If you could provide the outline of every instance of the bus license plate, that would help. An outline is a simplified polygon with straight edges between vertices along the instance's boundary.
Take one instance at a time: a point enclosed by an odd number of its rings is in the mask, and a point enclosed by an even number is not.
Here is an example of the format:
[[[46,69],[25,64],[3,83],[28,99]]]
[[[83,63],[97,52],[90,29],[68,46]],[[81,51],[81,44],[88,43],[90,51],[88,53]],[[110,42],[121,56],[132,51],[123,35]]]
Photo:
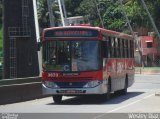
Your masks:
[[[63,93],[70,94],[81,94],[87,92],[84,90],[57,90],[57,93],[62,93],[65,94]]]

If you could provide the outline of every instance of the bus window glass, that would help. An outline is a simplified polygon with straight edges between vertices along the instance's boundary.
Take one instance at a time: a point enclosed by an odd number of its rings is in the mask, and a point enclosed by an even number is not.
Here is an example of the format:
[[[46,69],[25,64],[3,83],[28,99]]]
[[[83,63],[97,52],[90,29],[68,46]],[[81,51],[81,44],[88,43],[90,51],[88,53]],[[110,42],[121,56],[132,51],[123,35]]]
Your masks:
[[[69,70],[70,66],[69,68],[70,58],[70,53],[69,44],[70,46],[69,42],[65,41],[51,41],[53,42],[48,42],[44,43],[43,52],[44,56],[43,54],[43,65],[46,69],[47,70],[54,70],[58,71],[65,70]],[[63,66],[65,65],[66,67]]]
[[[112,49],[111,38],[109,35],[107,42],[108,42],[108,58],[111,58],[112,52],[111,47]]]
[[[121,58],[121,45],[119,37],[118,40],[118,47],[117,51],[119,51],[117,53],[119,58]]]
[[[126,52],[126,58],[130,57],[128,56],[129,54],[129,49],[127,48],[129,48],[128,44],[128,40],[126,38],[125,42]]]
[[[103,56],[104,58],[108,58],[108,41],[102,41],[102,50]]]
[[[115,57],[118,58],[119,56],[119,55],[118,42],[118,38],[116,36],[115,41]]]
[[[97,41],[75,41],[73,42],[72,43],[72,52],[73,50],[72,55],[72,71],[84,71],[97,70],[99,67],[99,57],[100,59],[98,51],[99,47],[99,42]],[[76,51],[78,52],[73,52]]]
[[[113,50],[114,48],[113,57],[116,58],[117,57],[116,44],[116,38],[114,36],[113,41]]]
[[[111,54],[112,52],[111,57],[114,58],[115,48],[114,50],[115,46],[114,48],[115,42],[114,37],[112,37],[111,40]]]
[[[120,48],[121,58],[123,58],[123,48],[122,39],[120,39]]]
[[[122,39],[122,43],[123,51],[123,58],[125,58],[125,44],[124,39]]]
[[[132,40],[130,40],[130,45],[131,49],[130,47],[131,57],[134,58],[134,41]]]
[[[84,41],[51,41],[43,43],[43,66],[45,70],[52,71],[87,71],[98,70],[100,65],[99,61],[100,61],[99,45],[99,41],[88,41],[82,40]]]
[[[131,52],[130,48],[131,50],[130,44],[130,40],[128,40],[128,56],[130,59],[131,55],[131,53],[130,50]]]

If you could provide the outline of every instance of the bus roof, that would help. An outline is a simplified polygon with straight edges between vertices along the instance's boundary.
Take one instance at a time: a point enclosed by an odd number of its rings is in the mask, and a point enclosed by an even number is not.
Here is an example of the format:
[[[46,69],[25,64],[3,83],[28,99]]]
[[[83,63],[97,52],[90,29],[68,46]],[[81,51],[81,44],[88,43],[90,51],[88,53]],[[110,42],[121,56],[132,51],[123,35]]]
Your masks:
[[[133,36],[131,35],[126,34],[121,32],[117,32],[115,31],[102,28],[99,27],[95,27],[87,25],[88,26],[72,26],[58,27],[45,28],[43,31],[43,35],[44,37],[44,33],[47,31],[53,30],[68,29],[75,29],[73,28],[78,29],[85,29],[96,30],[101,33],[105,33],[109,36],[116,36],[122,38],[133,39]]]

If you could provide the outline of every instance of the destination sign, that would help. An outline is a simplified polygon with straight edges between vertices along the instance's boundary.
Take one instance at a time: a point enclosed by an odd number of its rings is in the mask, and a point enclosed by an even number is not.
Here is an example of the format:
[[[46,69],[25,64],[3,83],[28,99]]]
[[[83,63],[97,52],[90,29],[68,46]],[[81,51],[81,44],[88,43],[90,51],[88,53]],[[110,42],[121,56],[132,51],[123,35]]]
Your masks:
[[[58,29],[54,30],[50,30],[46,31],[44,37],[98,37],[98,31],[97,30],[89,29]]]

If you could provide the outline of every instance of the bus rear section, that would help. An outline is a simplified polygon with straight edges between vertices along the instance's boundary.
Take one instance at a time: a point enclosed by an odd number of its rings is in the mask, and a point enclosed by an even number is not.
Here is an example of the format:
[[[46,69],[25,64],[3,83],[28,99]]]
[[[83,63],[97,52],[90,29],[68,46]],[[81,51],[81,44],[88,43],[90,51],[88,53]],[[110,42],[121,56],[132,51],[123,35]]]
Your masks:
[[[43,89],[43,95],[52,95],[55,103],[59,103],[64,95],[70,96],[85,95],[105,95],[109,100],[111,91],[112,92],[116,90],[113,87],[113,81],[118,77],[114,77],[113,73],[108,74],[110,69],[106,68],[106,71],[104,72],[104,59],[106,59],[106,64],[105,64],[108,68],[109,66],[107,66],[109,60],[114,60],[110,58],[107,59],[103,56],[103,52],[102,37],[101,30],[98,28],[84,26],[79,27],[73,26],[69,27],[53,28],[45,29],[43,33],[43,71],[42,75]],[[124,86],[119,89],[126,89]],[[105,74],[105,79],[104,77]]]

